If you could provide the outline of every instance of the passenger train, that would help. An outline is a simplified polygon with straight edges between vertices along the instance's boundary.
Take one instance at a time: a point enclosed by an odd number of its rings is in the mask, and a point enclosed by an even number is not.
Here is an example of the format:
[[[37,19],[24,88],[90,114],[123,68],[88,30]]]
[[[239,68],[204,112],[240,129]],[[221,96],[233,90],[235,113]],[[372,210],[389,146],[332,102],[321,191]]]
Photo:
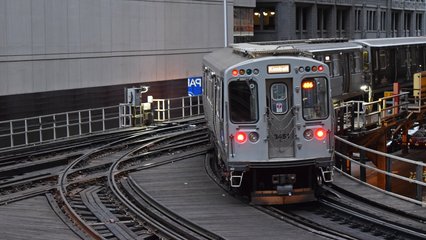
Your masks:
[[[345,39],[315,39],[286,41],[262,43],[250,43],[254,45],[272,44],[287,48],[291,48],[310,53],[312,58],[321,61],[329,66],[332,92],[332,96],[335,101],[339,101],[351,99],[362,96],[363,92],[359,87],[363,85],[368,86],[375,98],[383,97],[383,91],[391,91],[393,83],[399,83],[401,88],[408,88],[412,86],[413,78],[413,74],[417,72],[424,71],[424,67],[426,63],[426,37],[405,37],[395,38],[361,39],[349,41]]]
[[[217,151],[217,164],[223,178],[232,188],[241,190],[248,195],[254,204],[285,204],[315,200],[315,194],[321,184],[332,181],[333,153],[333,114],[329,65],[314,59],[308,53],[289,47],[272,44],[250,44],[245,43],[214,51],[203,58],[203,96],[204,110],[213,141]]]

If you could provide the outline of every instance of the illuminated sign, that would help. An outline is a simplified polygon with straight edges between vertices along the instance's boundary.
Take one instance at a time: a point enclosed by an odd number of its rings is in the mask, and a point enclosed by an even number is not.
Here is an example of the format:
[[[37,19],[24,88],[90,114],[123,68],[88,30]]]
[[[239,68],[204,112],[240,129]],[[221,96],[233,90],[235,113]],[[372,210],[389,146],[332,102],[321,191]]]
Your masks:
[[[267,70],[268,74],[275,74],[290,73],[290,65],[288,64],[285,64],[281,65],[269,65]]]
[[[305,89],[310,89],[314,88],[314,82],[312,81],[304,81],[302,84],[302,88]]]

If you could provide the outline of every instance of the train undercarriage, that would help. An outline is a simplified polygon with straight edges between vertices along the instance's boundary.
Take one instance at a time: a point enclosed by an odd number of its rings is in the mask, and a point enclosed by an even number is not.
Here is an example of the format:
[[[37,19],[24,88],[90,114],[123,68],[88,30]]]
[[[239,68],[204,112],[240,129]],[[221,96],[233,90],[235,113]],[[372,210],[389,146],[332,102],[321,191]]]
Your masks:
[[[318,195],[321,194],[321,186],[332,181],[333,175],[332,168],[329,164],[321,163],[307,164],[289,167],[254,166],[247,165],[244,169],[240,167],[236,168],[228,168],[220,161],[215,161],[218,165],[219,174],[224,183],[231,188],[235,192],[249,199],[252,204],[261,205],[280,205],[316,201]]]

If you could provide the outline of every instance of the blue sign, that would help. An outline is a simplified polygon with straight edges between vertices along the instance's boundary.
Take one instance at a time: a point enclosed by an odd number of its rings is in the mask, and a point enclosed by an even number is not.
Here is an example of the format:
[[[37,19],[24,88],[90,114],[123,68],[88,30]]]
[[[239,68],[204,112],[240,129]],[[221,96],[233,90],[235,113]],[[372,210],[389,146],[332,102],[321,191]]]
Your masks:
[[[188,77],[188,96],[197,96],[202,94],[202,87],[201,83],[202,81],[202,77]]]

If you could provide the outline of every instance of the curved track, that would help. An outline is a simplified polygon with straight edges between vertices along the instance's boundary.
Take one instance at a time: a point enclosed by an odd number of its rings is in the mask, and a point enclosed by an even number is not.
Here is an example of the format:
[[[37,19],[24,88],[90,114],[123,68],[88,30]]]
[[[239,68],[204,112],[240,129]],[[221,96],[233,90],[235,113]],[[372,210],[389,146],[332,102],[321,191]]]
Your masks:
[[[32,163],[16,164],[16,174],[21,166],[25,177],[0,180],[1,195],[0,203],[7,203],[46,193],[50,204],[58,216],[79,238],[86,239],[268,239],[280,238],[284,236],[294,239],[394,239],[425,239],[424,223],[417,219],[407,219],[381,209],[375,209],[370,205],[339,193],[329,194],[335,190],[330,189],[321,200],[314,204],[286,207],[273,207],[251,206],[248,199],[240,198],[238,194],[229,190],[215,174],[215,166],[207,131],[202,123],[192,123],[147,130],[143,132],[122,135],[119,139],[110,139],[103,143],[99,142],[92,148],[87,147],[77,155],[67,149],[65,154],[73,154],[66,160],[57,160],[64,157],[58,154],[50,158],[46,157]]]

